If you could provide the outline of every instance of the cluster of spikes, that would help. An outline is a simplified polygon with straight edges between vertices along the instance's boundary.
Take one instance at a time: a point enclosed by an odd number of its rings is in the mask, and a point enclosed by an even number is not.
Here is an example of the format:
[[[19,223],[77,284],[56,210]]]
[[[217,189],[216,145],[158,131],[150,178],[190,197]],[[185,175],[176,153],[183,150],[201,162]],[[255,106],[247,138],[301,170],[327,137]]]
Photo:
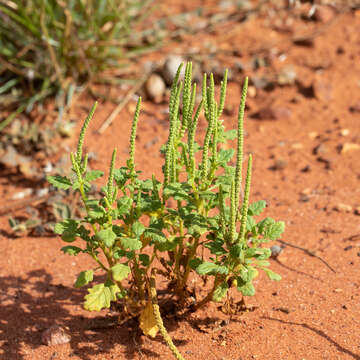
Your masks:
[[[196,89],[196,83],[192,84],[192,64],[187,62],[183,81],[179,81],[183,64],[178,69],[171,90],[169,106],[170,122],[170,129],[165,154],[165,164],[163,168],[165,186],[173,182],[178,182],[180,173],[182,169],[182,164],[185,166],[189,184],[196,190],[205,190],[209,188],[214,177],[217,166],[218,142],[218,134],[219,128],[222,124],[221,116],[224,108],[227,84],[227,69],[221,83],[219,104],[215,99],[215,90],[213,73],[208,84],[207,74],[203,75],[202,92],[202,99],[195,111]],[[246,221],[249,203],[250,188],[252,167],[252,156],[249,155],[244,193],[241,210],[239,209],[242,179],[242,166],[244,155],[243,149],[244,143],[244,133],[243,128],[246,97],[248,85],[248,78],[246,78],[243,86],[238,115],[237,134],[237,152],[235,173],[232,181],[230,199],[230,219],[226,220],[224,197],[222,186],[219,190],[220,202],[220,213],[222,220],[223,228],[231,242],[238,242],[244,239],[246,228]],[[201,161],[196,170],[196,160],[194,155],[196,130],[200,114],[203,108],[205,117],[208,124],[203,144]],[[236,240],[236,221],[241,218],[240,231]],[[181,112],[180,109],[180,96],[183,92]],[[182,141],[187,134],[187,143]]]
[[[209,189],[213,180],[217,166],[218,142],[218,134],[219,128],[222,124],[221,116],[224,108],[227,84],[227,69],[221,83],[219,104],[215,99],[215,89],[213,73],[208,84],[207,74],[203,75],[202,92],[202,99],[195,111],[196,93],[196,83],[192,84],[192,63],[188,62],[185,68],[184,81],[179,81],[183,65],[179,66],[171,89],[169,105],[170,128],[165,150],[165,165],[163,166],[164,186],[179,181],[179,177],[184,164],[189,183],[196,192]],[[225,215],[225,204],[223,190],[221,186],[219,190],[220,204],[220,214],[222,221],[222,227],[231,243],[244,241],[249,200],[252,165],[252,156],[250,155],[248,161],[244,194],[241,209],[239,209],[242,180],[242,172],[244,136],[243,126],[246,97],[249,80],[245,77],[238,114],[237,135],[237,150],[235,174],[232,180],[230,198],[230,220]],[[72,165],[75,172],[81,174],[85,172],[87,165],[87,154],[82,160],[82,147],[86,130],[98,104],[95,102],[81,130],[76,154],[71,154]],[[197,169],[195,155],[195,134],[202,108],[208,125],[203,143],[201,160]],[[130,140],[130,155],[127,163],[131,176],[135,178],[135,144],[137,125],[140,113],[141,99],[139,97],[132,125]],[[115,201],[117,194],[117,188],[114,189],[114,174],[116,155],[116,149],[113,150],[105,199],[106,203],[110,205]],[[236,221],[241,218],[239,234],[236,231]],[[180,112],[180,102],[182,92],[182,106]],[[181,141],[187,136],[187,142]]]

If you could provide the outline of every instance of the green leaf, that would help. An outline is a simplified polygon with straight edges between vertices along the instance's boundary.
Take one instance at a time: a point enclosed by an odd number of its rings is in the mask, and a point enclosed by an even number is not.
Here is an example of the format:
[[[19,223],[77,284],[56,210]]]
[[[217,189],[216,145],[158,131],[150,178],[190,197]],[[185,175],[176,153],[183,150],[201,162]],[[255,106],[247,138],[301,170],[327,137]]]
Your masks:
[[[243,255],[244,257],[243,252],[244,254],[243,249],[241,244],[233,244],[230,249],[230,255],[235,259],[241,259],[241,258]]]
[[[89,209],[89,216],[94,219],[99,219],[103,217],[106,213],[106,211],[104,207],[100,205],[98,200],[87,200],[86,203]]]
[[[203,263],[199,265],[196,269],[196,272],[200,275],[214,275],[218,273],[221,274],[228,274],[228,268],[224,266],[222,266],[209,262],[203,262]]]
[[[176,183],[172,183],[164,187],[163,193],[166,198],[172,197],[175,200],[180,201],[185,200],[186,202],[189,198],[189,194],[191,191],[191,186],[187,184]]]
[[[61,222],[56,224],[54,228],[54,232],[57,234],[61,235],[62,240],[66,242],[72,242],[76,240],[78,222],[72,219],[66,219]]]
[[[146,228],[145,227],[141,222],[137,221],[136,222],[132,224],[132,230],[135,236],[138,238],[142,235]]]
[[[203,261],[199,258],[195,258],[190,260],[189,261],[189,265],[191,269],[196,270],[196,269],[202,262]]]
[[[160,230],[155,227],[150,227],[145,230],[144,235],[145,237],[149,238],[156,243],[168,241],[164,233]]]
[[[243,282],[250,282],[255,278],[258,276],[258,270],[255,268],[251,266],[245,266],[241,268],[239,275]]]
[[[79,253],[83,251],[81,248],[74,246],[64,246],[66,247],[62,247],[61,250],[62,251],[66,254],[75,256],[79,254]]]
[[[243,296],[251,296],[255,295],[255,289],[252,283],[253,282],[248,282],[244,283],[241,279],[242,278],[237,278],[237,282],[238,282],[237,286],[237,290],[242,293]]]
[[[69,189],[72,185],[71,181],[67,177],[58,175],[54,175],[56,176],[48,176],[46,177],[48,182],[55,187],[61,189],[65,190]]]
[[[89,282],[93,281],[93,270],[89,270],[85,271],[82,271],[79,275],[76,281],[74,286],[77,288],[79,288],[83,286],[88,284]]]
[[[104,229],[96,233],[95,238],[99,241],[103,242],[104,245],[109,248],[113,245],[117,236],[116,235],[113,231],[111,227]]]
[[[227,282],[223,282],[219,285],[218,285],[213,294],[212,300],[216,302],[220,302],[226,295],[229,288]]]
[[[260,260],[264,260],[268,259],[271,255],[271,250],[267,248],[247,248],[245,252],[245,258],[254,258]]]
[[[283,278],[278,274],[269,269],[265,268],[262,268],[262,271],[263,269],[270,280],[279,281]]]
[[[119,215],[121,215],[128,214],[131,208],[133,201],[130,197],[126,196],[122,196],[117,202],[117,207]]]
[[[89,311],[99,311],[104,308],[110,308],[110,302],[116,300],[116,295],[119,291],[119,288],[115,285],[109,285],[105,286],[105,284],[98,284],[88,290],[89,294],[85,296],[84,308]]]
[[[115,264],[111,269],[111,271],[113,275],[113,279],[116,281],[121,281],[128,277],[129,274],[131,270],[130,270],[129,266],[128,266],[124,264]]]
[[[90,182],[95,180],[103,176],[104,174],[104,172],[97,170],[92,170],[87,172],[86,171],[85,178],[84,176],[85,181]]]
[[[227,252],[223,247],[224,241],[218,239],[214,241],[212,241],[210,242],[205,244],[204,247],[208,248],[212,254],[217,255],[223,255],[227,253]]]
[[[139,254],[139,259],[143,266],[147,267],[150,263],[150,259],[149,255],[145,254]]]
[[[226,131],[224,134],[225,139],[232,140],[237,138],[237,129],[231,129],[233,130]]]
[[[262,200],[255,202],[249,205],[248,212],[249,215],[252,216],[260,215],[262,212],[266,207],[266,201]]]
[[[218,162],[223,165],[225,165],[231,160],[234,155],[235,152],[234,149],[230,148],[231,149],[221,149],[218,154]]]
[[[247,215],[249,216],[247,216],[246,226],[246,230],[248,231],[256,234],[256,223],[252,216]]]
[[[285,223],[282,221],[280,221],[273,224],[267,228],[264,234],[264,237],[269,239],[272,240],[276,240],[280,238],[285,229]]]
[[[125,237],[121,237],[120,239],[120,243],[121,243],[123,248],[126,249],[132,250],[133,251],[138,250],[142,248],[142,242],[136,238]]]

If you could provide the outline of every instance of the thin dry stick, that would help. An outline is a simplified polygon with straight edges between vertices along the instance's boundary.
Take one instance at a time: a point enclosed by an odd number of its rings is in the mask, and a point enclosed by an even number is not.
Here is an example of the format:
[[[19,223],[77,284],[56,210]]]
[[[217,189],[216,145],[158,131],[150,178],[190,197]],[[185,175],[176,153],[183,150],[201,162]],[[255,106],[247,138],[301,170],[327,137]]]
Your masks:
[[[308,255],[312,257],[316,257],[317,258],[327,266],[332,272],[336,273],[336,271],[323,259],[319,256],[315,254],[316,253],[312,251],[290,243],[286,242],[282,240],[276,240],[279,242],[283,244],[299,250],[301,250]]]
[[[129,91],[122,101],[119,103],[110,115],[104,122],[101,126],[98,131],[101,134],[110,126],[115,118],[132,98],[136,91],[138,91],[146,81],[150,75],[152,71],[150,70],[141,78],[139,80]]]

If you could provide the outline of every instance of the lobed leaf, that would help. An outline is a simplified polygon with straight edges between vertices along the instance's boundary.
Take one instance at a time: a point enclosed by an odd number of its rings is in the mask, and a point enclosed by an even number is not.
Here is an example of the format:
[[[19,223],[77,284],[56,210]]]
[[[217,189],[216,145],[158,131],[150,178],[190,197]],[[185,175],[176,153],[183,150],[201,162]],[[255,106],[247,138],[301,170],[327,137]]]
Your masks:
[[[117,236],[114,232],[111,227],[104,229],[97,232],[95,235],[96,240],[103,242],[104,245],[109,248],[113,245]]]
[[[115,264],[111,269],[112,274],[115,281],[121,281],[128,277],[128,276],[131,271],[129,266],[124,264]]]
[[[93,270],[89,270],[85,271],[81,271],[76,281],[74,286],[77,288],[79,288],[83,286],[88,284],[89,282],[93,281]]]
[[[89,311],[99,311],[104,308],[109,308],[111,301],[116,301],[116,295],[120,290],[116,285],[112,284],[98,284],[88,290],[89,294],[85,296],[84,308]]]
[[[56,175],[54,176],[48,176],[46,177],[47,181],[55,187],[60,189],[67,190],[72,186],[72,184],[71,180],[64,176]]]
[[[218,285],[213,294],[212,299],[212,300],[216,302],[220,302],[226,295],[228,291],[229,287],[227,283],[228,282],[223,282],[219,285]]]
[[[64,246],[66,247],[62,247],[61,250],[62,251],[66,254],[75,256],[79,254],[79,253],[83,251],[81,248],[74,246]]]

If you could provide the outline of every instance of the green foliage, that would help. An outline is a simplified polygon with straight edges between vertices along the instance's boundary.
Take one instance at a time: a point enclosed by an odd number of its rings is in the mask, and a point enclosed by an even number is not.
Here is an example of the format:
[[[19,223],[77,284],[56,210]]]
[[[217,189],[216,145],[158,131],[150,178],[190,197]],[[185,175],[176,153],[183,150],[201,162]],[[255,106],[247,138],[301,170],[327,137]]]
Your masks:
[[[91,0],[87,1],[27,0],[1,0],[0,5],[0,84],[0,99],[3,106],[12,104],[18,106],[17,112],[31,109],[34,103],[41,101],[50,95],[57,94],[61,97],[70,99],[76,86],[89,80],[96,81],[105,80],[98,74],[111,67],[123,67],[128,64],[129,59],[154,46],[160,39],[156,30],[151,28],[145,20],[151,8],[153,0]],[[6,125],[8,122],[0,124],[0,129]]]
[[[206,74],[203,81],[202,101],[195,107],[196,86],[191,81],[191,64],[186,64],[184,81],[179,81],[180,67],[171,90],[170,101],[170,131],[164,151],[163,183],[154,177],[147,180],[140,179],[134,162],[136,131],[140,108],[139,100],[134,119],[130,139],[130,157],[125,166],[116,168],[114,151],[110,167],[109,176],[102,199],[88,199],[88,191],[91,181],[102,176],[101,172],[87,170],[87,157],[82,155],[82,150],[85,131],[92,114],[87,119],[81,133],[76,154],[71,154],[72,168],[74,175],[70,180],[57,177],[49,177],[49,181],[58,188],[71,187],[79,192],[84,203],[86,214],[81,220],[68,219],[56,225],[55,232],[61,235],[64,241],[71,242],[78,238],[83,240],[83,247],[64,247],[63,251],[71,255],[86,253],[94,259],[99,269],[106,273],[106,281],[91,288],[85,298],[85,309],[96,311],[110,306],[110,302],[120,299],[124,304],[124,310],[132,309],[131,313],[145,311],[157,290],[151,288],[150,277],[159,272],[169,280],[168,291],[179,300],[179,306],[185,306],[190,272],[212,282],[212,287],[204,298],[194,305],[195,310],[210,301],[221,302],[235,288],[244,296],[253,296],[255,292],[253,281],[258,275],[258,270],[264,270],[271,280],[280,280],[280,276],[268,269],[271,252],[263,243],[278,239],[284,230],[284,223],[268,218],[256,221],[266,206],[265,200],[249,204],[252,169],[252,155],[248,160],[243,199],[241,195],[243,152],[243,126],[247,79],[245,82],[240,106],[237,131],[226,131],[223,122],[220,118],[225,103],[226,83],[226,71],[221,86],[219,104],[214,97],[215,87],[212,74],[208,86]],[[195,142],[195,133],[198,119],[203,109],[208,126],[201,145]],[[229,165],[235,153],[233,149],[225,150],[219,149],[219,144],[235,137],[237,141],[236,166]],[[92,273],[84,272],[78,278],[75,286],[83,286],[92,280]],[[169,199],[173,205],[169,208]],[[158,326],[164,331],[159,321]],[[152,325],[153,319],[148,319]]]

